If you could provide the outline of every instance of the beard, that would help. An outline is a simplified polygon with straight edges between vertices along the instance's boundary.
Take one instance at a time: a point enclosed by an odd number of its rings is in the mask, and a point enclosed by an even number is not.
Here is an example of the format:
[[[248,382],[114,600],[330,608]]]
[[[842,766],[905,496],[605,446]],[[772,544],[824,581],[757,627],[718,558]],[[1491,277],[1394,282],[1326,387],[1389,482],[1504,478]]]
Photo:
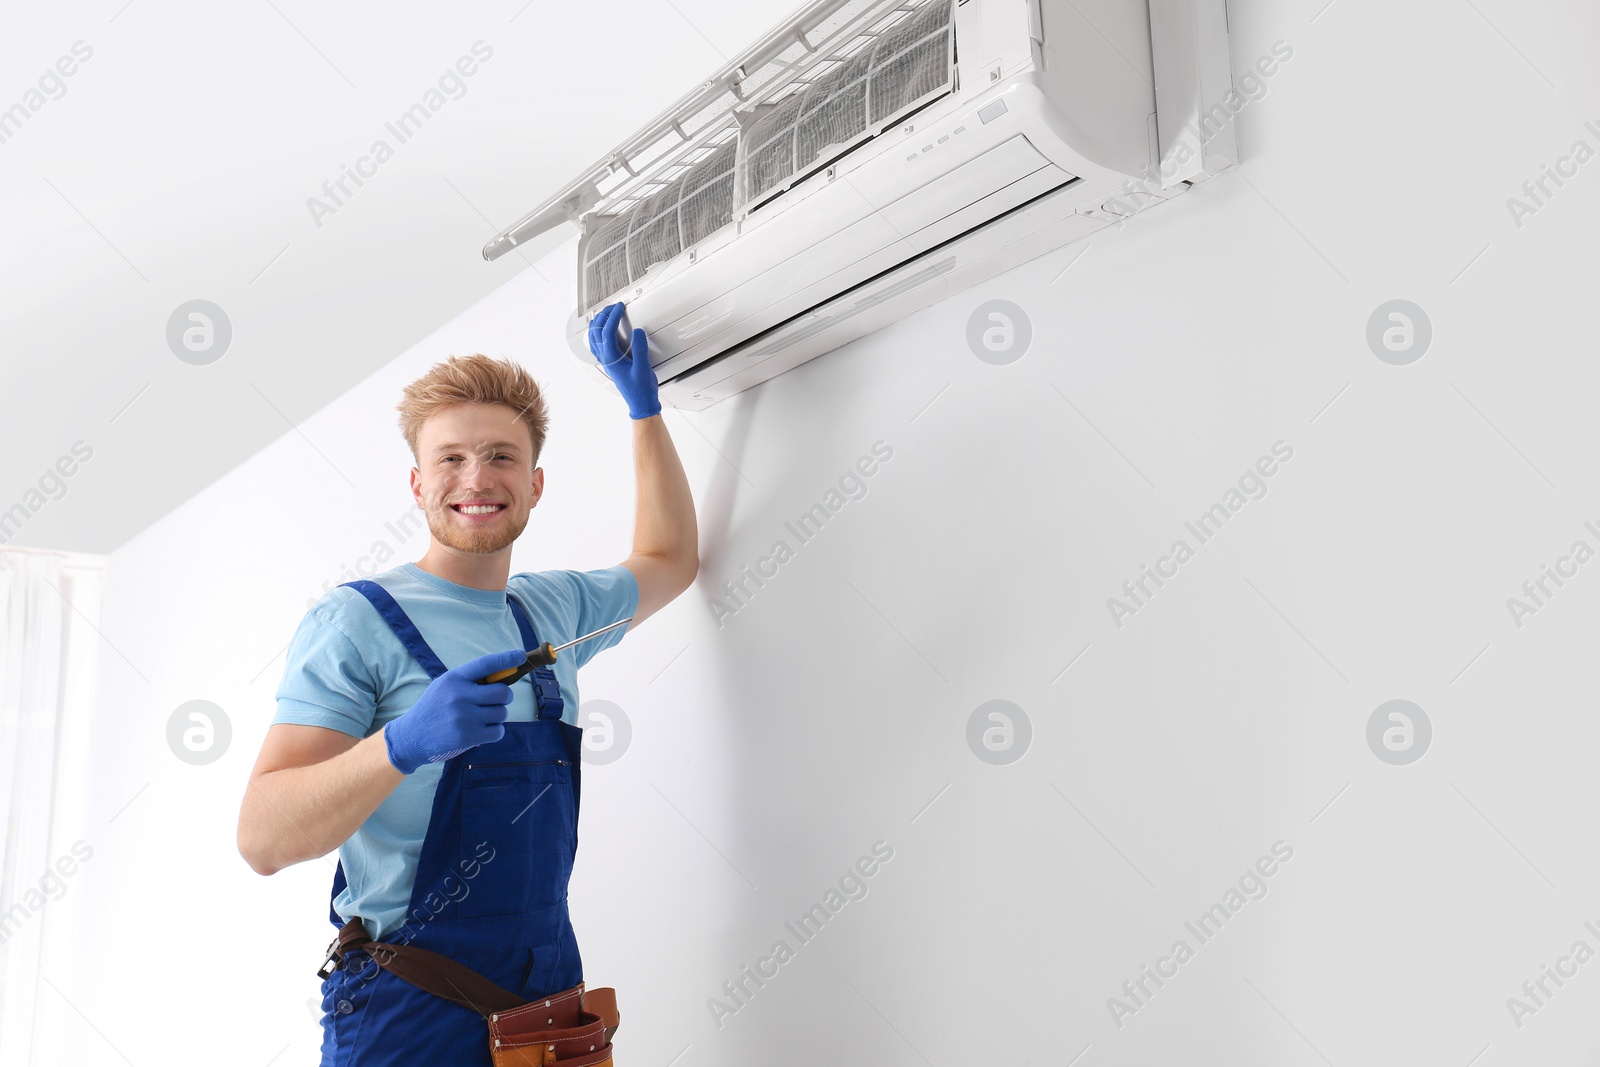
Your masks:
[[[523,512],[519,517],[509,506],[493,522],[469,527],[448,504],[425,511],[431,536],[442,545],[461,552],[475,554],[490,554],[501,550],[512,544],[523,532],[529,520],[530,512]]]

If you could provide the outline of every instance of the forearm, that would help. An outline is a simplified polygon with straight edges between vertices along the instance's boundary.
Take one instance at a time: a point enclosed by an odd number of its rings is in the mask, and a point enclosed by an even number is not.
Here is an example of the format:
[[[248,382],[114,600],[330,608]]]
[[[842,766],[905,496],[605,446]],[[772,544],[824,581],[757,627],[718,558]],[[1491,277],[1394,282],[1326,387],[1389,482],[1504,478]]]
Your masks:
[[[686,474],[662,416],[634,420],[634,446],[637,493],[637,510],[632,553],[655,556],[681,563],[691,575],[698,567],[698,530],[692,497]]]
[[[248,791],[242,807],[238,844],[241,853],[256,872],[269,875],[291,865],[328,854],[348,839],[405,777],[389,760],[382,729],[332,758],[307,766],[286,768],[259,775]]]

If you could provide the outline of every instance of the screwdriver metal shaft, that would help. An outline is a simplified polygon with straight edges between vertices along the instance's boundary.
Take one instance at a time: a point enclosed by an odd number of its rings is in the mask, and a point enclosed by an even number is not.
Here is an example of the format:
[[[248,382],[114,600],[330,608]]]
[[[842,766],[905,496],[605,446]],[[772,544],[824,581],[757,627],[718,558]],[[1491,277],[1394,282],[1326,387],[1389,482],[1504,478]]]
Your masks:
[[[631,621],[634,617],[630,616],[560,645],[552,647],[547,641],[539,647],[528,652],[526,661],[517,667],[497,672],[479,680],[479,684],[487,684],[499,682],[509,684],[519,680],[537,667],[553,664],[559,651],[590,639]]]

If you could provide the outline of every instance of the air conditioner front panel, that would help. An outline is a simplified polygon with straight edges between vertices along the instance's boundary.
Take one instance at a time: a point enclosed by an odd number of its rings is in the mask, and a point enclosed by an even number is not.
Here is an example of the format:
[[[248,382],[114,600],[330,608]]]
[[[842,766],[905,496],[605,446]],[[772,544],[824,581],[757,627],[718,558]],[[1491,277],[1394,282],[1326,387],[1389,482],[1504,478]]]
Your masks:
[[[1041,171],[1052,177],[1047,179],[1054,186],[1069,177],[1061,168],[1054,166],[1034,148],[1024,135],[1017,134],[975,159],[907,193],[900,185],[900,195],[888,201],[880,210],[881,214],[899,233],[911,234],[951,215],[988,202],[993,193]],[[991,217],[1013,205],[991,211]]]
[[[696,398],[707,401],[733,395],[807,361],[817,354],[819,342],[830,348],[877,327],[869,317],[873,311],[895,306],[898,298],[912,298],[919,289],[931,291],[923,307],[945,295],[945,290],[936,284],[958,266],[959,258],[953,254],[915,263],[848,296],[841,297],[784,325],[783,330],[731,351],[677,379],[662,383],[662,388],[676,393],[680,388],[692,390]]]
[[[885,255],[895,262],[913,253],[896,230],[854,194],[841,189],[841,198],[855,199],[859,207],[847,227],[836,230],[841,212],[800,212],[785,221],[784,232],[774,232],[759,241],[736,240],[699,264],[701,271],[686,271],[651,288],[647,302],[656,307],[689,309],[661,325],[653,318],[651,336],[666,359],[655,364],[658,375],[669,375],[702,359],[705,346],[719,344],[729,330],[768,314],[769,308],[787,301],[816,282]],[[708,289],[701,281],[709,271],[742,282]],[[785,317],[781,310],[772,312],[772,322]],[[773,252],[789,253],[774,259]]]
[[[731,282],[715,297],[676,319],[655,327],[652,335],[667,358],[654,364],[659,379],[678,375],[707,357],[908,259],[949,236],[994,217],[1046,190],[1071,181],[1073,176],[1051,164],[1020,135],[1015,135],[977,158],[911,190],[900,184],[901,197],[887,200],[881,211],[874,211],[860,188],[896,189],[892,180],[863,178],[865,167],[767,223],[759,241],[749,233],[706,259],[700,272],[683,272],[684,284],[713,272]],[[805,242],[843,217],[854,221],[807,248]],[[650,294],[650,303],[672,306],[665,278]],[[883,158],[884,167],[903,174],[902,160]]]
[[[906,241],[920,253],[935,247],[952,238],[1001,215],[1044,194],[1059,190],[1082,180],[1056,166],[1046,165],[962,209],[938,219],[907,237]]]
[[[686,410],[700,410],[804,363],[814,357],[882,327],[1015,266],[1088,235],[1110,222],[1078,211],[1073,190],[1064,188],[1034,201],[910,261],[886,275],[722,355],[661,386],[663,401]],[[894,290],[886,299],[873,299],[878,292]],[[815,329],[817,322],[827,322],[827,329]]]

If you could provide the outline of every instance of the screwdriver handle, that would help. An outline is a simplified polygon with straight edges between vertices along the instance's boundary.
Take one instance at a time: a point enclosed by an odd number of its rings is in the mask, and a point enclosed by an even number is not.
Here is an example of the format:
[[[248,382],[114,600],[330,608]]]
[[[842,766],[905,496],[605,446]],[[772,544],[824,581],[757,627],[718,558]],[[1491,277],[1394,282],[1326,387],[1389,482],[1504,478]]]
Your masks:
[[[479,684],[502,683],[511,684],[519,680],[536,668],[553,664],[556,659],[556,650],[546,641],[540,647],[528,652],[526,660],[516,667],[497,672],[479,680]]]

